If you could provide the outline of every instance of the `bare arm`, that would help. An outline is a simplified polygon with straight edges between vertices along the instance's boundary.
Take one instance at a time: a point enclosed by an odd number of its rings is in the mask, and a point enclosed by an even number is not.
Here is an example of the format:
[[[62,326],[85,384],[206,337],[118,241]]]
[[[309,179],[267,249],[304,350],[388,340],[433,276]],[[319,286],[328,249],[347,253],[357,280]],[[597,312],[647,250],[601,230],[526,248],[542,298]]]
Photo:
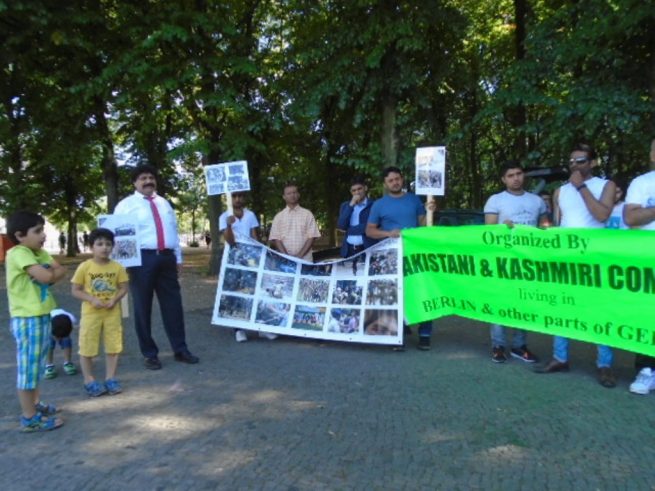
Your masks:
[[[487,225],[491,225],[498,224],[498,214],[486,213],[484,216],[486,226]]]
[[[557,188],[553,194],[553,223],[555,226],[559,226],[561,222],[561,211],[559,206],[559,202],[558,197],[559,199],[560,188]]]
[[[655,207],[650,208],[645,208],[637,204],[626,204],[623,213],[623,217],[626,224],[632,227],[636,227],[646,225],[655,220]]]
[[[270,242],[277,251],[281,253],[289,255],[284,245],[281,240],[276,239],[272,239]]]
[[[303,246],[297,255],[297,257],[302,258],[310,251],[315,240],[315,238],[310,238],[308,239],[307,239]]]
[[[366,227],[366,235],[371,238],[378,240],[388,238],[396,238],[400,237],[400,230],[396,229],[389,231],[384,231],[380,229],[377,224],[372,223],[368,223]]]
[[[587,187],[583,187],[579,192],[585,203],[589,211],[596,220],[603,222],[607,220],[611,214],[614,205],[616,190],[616,186],[614,182],[608,180],[598,201]]]
[[[72,296],[80,300],[89,302],[96,308],[100,309],[105,307],[105,304],[96,297],[85,292],[83,288],[83,285],[74,283],[72,285],[71,292]]]
[[[33,265],[26,268],[28,275],[40,283],[45,284],[54,284],[65,276],[66,271],[65,268],[55,261],[54,261],[46,267],[44,265],[38,264]]]
[[[107,303],[106,308],[109,309],[113,308],[128,292],[128,282],[123,282],[118,285],[118,289],[115,296]]]

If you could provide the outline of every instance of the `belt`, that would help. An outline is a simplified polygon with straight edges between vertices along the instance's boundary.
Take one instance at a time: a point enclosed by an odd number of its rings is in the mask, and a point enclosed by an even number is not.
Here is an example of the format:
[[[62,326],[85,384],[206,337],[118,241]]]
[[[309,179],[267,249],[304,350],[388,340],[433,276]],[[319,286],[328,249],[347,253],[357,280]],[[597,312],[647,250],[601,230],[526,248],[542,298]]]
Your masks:
[[[141,253],[144,254],[166,255],[175,255],[175,251],[172,249],[164,249],[160,250],[154,249],[141,249]]]

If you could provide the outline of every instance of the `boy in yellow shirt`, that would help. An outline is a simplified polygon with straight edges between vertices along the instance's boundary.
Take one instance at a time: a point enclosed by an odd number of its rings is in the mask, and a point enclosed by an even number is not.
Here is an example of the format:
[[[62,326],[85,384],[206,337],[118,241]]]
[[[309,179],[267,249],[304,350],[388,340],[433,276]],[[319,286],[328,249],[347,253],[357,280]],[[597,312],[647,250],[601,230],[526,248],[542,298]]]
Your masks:
[[[128,277],[126,270],[121,264],[111,259],[110,255],[114,245],[114,233],[107,229],[99,228],[92,231],[89,236],[92,257],[79,265],[72,279],[72,295],[83,301],[81,310],[79,340],[80,364],[84,379],[84,387],[89,397],[97,397],[107,393],[114,395],[123,391],[115,376],[119,354],[122,350],[122,328],[120,300],[127,293]],[[93,358],[98,355],[101,334],[102,336],[106,359],[106,375],[104,384],[100,384],[93,376]]]
[[[16,245],[7,251],[6,262],[6,280],[10,314],[10,323],[17,347],[17,390],[22,412],[20,420],[21,430],[25,432],[36,432],[52,430],[63,426],[63,420],[53,417],[58,410],[53,406],[41,402],[38,385],[45,368],[45,359],[48,352],[50,340],[50,313],[56,304],[49,287],[64,277],[65,269],[54,260],[43,248],[46,236],[44,230],[45,220],[38,214],[27,211],[19,211],[12,214],[7,221],[7,233],[10,240]]]

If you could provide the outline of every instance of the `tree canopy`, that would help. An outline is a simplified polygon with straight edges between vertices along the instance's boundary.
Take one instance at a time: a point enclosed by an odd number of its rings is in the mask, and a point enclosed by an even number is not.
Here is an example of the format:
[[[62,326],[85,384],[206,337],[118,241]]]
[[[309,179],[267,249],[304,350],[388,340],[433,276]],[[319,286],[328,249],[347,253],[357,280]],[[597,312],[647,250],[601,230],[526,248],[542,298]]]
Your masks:
[[[585,140],[597,147],[605,175],[635,175],[645,170],[648,146],[655,133],[653,98],[655,94],[655,8],[649,0],[488,0],[393,1],[389,0],[148,0],[136,3],[119,0],[11,0],[0,0],[0,167],[0,214],[29,207],[68,227],[70,237],[99,212],[110,212],[130,186],[123,166],[146,162],[155,165],[164,177],[160,190],[193,213],[194,234],[198,210],[207,214],[214,237],[222,202],[214,196],[200,209],[194,184],[203,165],[232,160],[248,160],[253,186],[252,207],[268,221],[281,206],[282,183],[292,180],[299,184],[304,205],[314,211],[324,230],[332,237],[339,201],[346,198],[350,178],[357,173],[369,175],[380,193],[379,171],[386,165],[397,165],[411,175],[416,146],[448,145],[447,193],[441,207],[480,207],[487,196],[498,188],[497,169],[506,159],[516,159],[528,166],[554,166],[563,164],[574,141]]]

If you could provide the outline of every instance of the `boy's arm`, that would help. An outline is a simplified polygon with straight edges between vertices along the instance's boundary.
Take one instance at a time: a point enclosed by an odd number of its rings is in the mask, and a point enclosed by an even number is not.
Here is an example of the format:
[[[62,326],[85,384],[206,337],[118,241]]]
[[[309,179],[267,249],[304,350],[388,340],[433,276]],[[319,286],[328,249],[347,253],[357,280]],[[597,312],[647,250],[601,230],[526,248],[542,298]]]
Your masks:
[[[71,292],[72,296],[80,300],[89,302],[96,308],[102,308],[106,306],[101,300],[96,297],[85,292],[82,284],[72,283]]]
[[[128,290],[128,282],[123,282],[118,284],[118,288],[116,294],[112,299],[107,302],[106,306],[107,310],[112,308],[127,294]]]
[[[50,284],[54,284],[65,276],[66,271],[64,267],[55,261],[47,265],[35,264],[28,267],[25,270],[29,276],[40,283],[48,285]]]

